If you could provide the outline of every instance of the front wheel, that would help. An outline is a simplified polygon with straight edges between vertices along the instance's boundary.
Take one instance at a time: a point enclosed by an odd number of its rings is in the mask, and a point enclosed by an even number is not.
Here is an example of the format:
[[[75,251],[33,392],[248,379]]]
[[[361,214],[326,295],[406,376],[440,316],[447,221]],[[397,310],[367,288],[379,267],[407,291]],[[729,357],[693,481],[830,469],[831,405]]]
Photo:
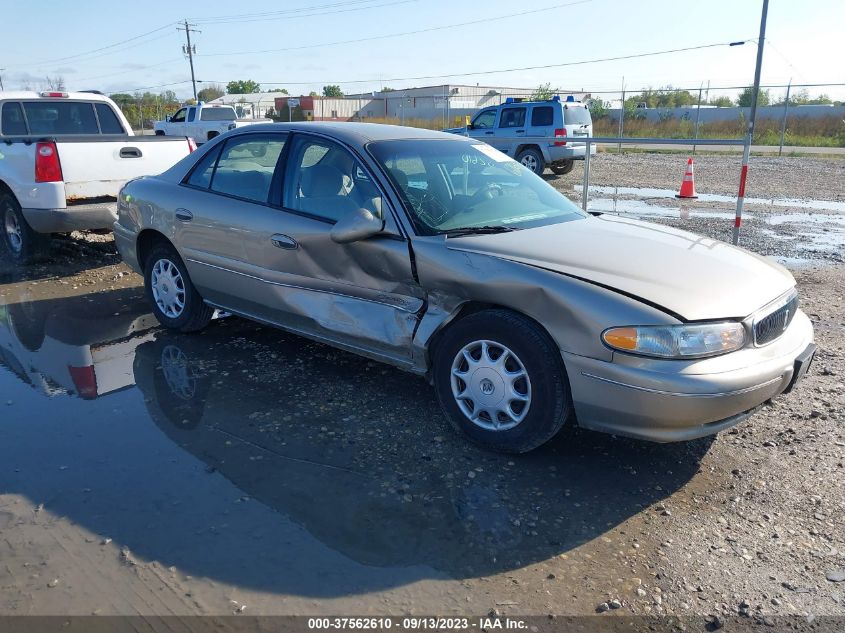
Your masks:
[[[48,254],[50,243],[50,236],[46,234],[40,234],[33,230],[23,215],[20,205],[17,200],[10,192],[0,192],[0,229],[2,229],[2,240],[6,250],[13,261],[17,264],[22,265],[29,264],[44,258]]]
[[[165,136],[165,132],[161,130],[156,130],[155,133],[156,136]]]
[[[505,310],[485,310],[471,315],[450,326],[437,346],[433,361],[434,382],[439,402],[453,426],[482,447],[502,452],[523,453],[538,447],[553,437],[563,426],[572,408],[568,381],[558,348],[549,337],[536,323],[518,314]]]
[[[526,148],[517,157],[517,161],[538,175],[542,175],[545,168],[545,161],[542,155],[538,150],[531,148]]]
[[[552,172],[557,175],[565,175],[569,173],[573,170],[574,166],[574,160],[567,160],[555,165],[551,166]]]
[[[204,303],[191,281],[184,263],[173,246],[165,243],[158,243],[151,251],[146,259],[145,272],[145,292],[157,319],[165,327],[183,332],[197,331],[205,327],[213,317],[213,309]]]

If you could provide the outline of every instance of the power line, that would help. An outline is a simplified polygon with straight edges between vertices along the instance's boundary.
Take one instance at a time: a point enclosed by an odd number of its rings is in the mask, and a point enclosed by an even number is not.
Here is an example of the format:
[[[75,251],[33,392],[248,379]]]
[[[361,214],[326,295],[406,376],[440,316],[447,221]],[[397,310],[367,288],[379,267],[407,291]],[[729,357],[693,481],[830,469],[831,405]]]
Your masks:
[[[592,0],[577,0],[575,1],[536,9],[532,9],[504,15],[479,19],[461,23],[451,24],[397,33],[387,34],[354,39],[273,49],[269,49],[249,51],[236,51],[224,53],[212,53],[203,55],[209,57],[218,56],[259,54],[300,50],[347,44],[352,44],[392,38],[458,28],[508,19],[533,14],[541,13],[581,4],[592,2]]]
[[[566,67],[647,57],[719,47],[728,47],[732,43],[726,42],[709,44],[642,53],[560,63],[502,69],[443,74],[406,77],[382,78],[381,82],[408,81],[489,75],[523,71]],[[258,83],[271,84],[304,85],[311,84],[358,84],[371,83],[376,80],[371,78],[341,81],[335,80],[314,80],[303,82],[281,81],[277,80],[269,81],[262,80]]]
[[[77,59],[81,57],[86,57],[92,54],[122,46],[130,42],[143,38],[171,27],[175,23],[171,22],[163,26],[139,35],[105,46],[82,53],[58,58],[43,60],[37,60],[33,62],[13,64],[7,66],[24,67],[30,67],[56,63],[66,61]]]
[[[193,21],[199,24],[220,24],[293,19],[359,11],[385,7],[400,4],[407,4],[418,0],[393,0],[389,2],[382,0],[353,0],[349,2],[343,2],[284,10],[203,18],[192,18]],[[348,8],[336,8],[351,5],[365,5]],[[320,9],[335,9],[325,11]],[[382,2],[379,4],[372,4],[375,2]]]

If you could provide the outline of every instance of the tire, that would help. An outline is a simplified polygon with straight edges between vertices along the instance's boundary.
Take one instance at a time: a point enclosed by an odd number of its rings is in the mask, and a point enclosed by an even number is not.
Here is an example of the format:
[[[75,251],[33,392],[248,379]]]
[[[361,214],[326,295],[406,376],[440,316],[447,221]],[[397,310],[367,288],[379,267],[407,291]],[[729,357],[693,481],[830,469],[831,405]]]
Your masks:
[[[508,453],[523,453],[537,448],[555,436],[565,423],[572,409],[569,385],[559,350],[547,334],[533,321],[514,312],[497,309],[478,312],[456,322],[448,328],[434,350],[433,375],[435,388],[440,405],[453,426],[478,445],[491,450]],[[494,417],[471,398],[456,398],[464,393],[488,399],[486,404],[498,408]],[[510,388],[528,400],[495,401],[496,393],[507,394]],[[507,372],[524,371],[524,376],[514,379]],[[505,356],[504,371],[494,365]],[[477,365],[473,368],[465,355],[466,350]],[[469,416],[476,413],[474,422]]]
[[[161,130],[156,130],[155,133],[156,136],[165,136],[165,132]]]
[[[537,149],[531,148],[525,148],[517,157],[517,161],[538,175],[542,175],[545,168],[545,162],[543,156]]]
[[[20,205],[14,195],[6,191],[0,191],[0,231],[2,231],[2,241],[6,251],[14,263],[21,265],[29,264],[45,258],[49,254],[50,240],[50,235],[37,233],[28,223],[22,213]]]
[[[574,166],[574,160],[568,160],[556,165],[551,166],[552,172],[557,175],[565,175],[569,173],[573,170]]]
[[[214,310],[203,302],[202,298],[192,284],[185,265],[173,246],[168,243],[160,242],[153,246],[146,259],[144,275],[145,294],[158,321],[166,328],[186,332],[198,331],[205,327],[211,320]]]

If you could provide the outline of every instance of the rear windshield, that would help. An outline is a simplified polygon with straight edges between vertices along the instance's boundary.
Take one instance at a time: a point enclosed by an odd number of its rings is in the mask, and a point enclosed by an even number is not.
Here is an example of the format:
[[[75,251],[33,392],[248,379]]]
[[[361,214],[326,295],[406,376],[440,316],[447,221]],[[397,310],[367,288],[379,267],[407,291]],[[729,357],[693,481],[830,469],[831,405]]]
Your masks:
[[[593,123],[588,108],[581,106],[575,107],[564,107],[564,123],[567,125],[588,125]]]
[[[210,108],[202,108],[200,119],[204,121],[229,121],[237,118],[234,109],[229,107],[221,108],[214,107]]]
[[[41,101],[39,102],[22,102],[29,128],[30,134],[69,135],[99,134],[99,129],[92,102],[75,102]]]

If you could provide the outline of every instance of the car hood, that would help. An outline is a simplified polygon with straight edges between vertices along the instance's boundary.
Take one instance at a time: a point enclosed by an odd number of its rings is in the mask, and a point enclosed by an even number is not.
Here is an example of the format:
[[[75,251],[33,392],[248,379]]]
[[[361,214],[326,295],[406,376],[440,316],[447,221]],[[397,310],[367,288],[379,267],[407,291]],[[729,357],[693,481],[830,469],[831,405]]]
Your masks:
[[[505,233],[476,235],[447,239],[448,248],[486,254],[566,274],[611,288],[662,308],[687,320],[744,318],[785,293],[795,285],[794,278],[785,268],[762,257],[725,243],[669,227],[617,216],[603,215],[548,226]]]

